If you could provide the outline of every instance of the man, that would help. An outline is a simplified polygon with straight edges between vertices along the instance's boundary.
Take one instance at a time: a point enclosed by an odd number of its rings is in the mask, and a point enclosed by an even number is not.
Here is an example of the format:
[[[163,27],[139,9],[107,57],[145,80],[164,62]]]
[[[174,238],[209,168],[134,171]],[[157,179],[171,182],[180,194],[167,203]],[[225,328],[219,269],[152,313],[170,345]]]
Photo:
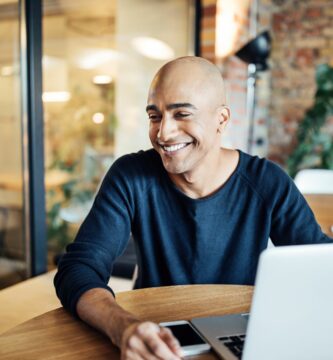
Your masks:
[[[221,136],[229,119],[229,110],[226,104],[222,77],[218,69],[208,61],[197,57],[185,57],[174,60],[162,67],[153,80],[149,91],[147,112],[150,123],[149,136],[154,149],[125,156],[115,162],[104,179],[91,211],[81,227],[74,243],[69,245],[60,263],[55,282],[57,293],[65,307],[85,321],[105,333],[121,349],[122,359],[179,359],[181,355],[179,345],[170,332],[150,322],[141,323],[135,316],[120,308],[107,285],[114,260],[123,252],[131,231],[138,251],[139,271],[136,287],[146,287],[179,284],[208,283],[253,284],[259,255],[266,248],[269,236],[276,245],[320,243],[333,241],[321,232],[308,205],[291,180],[279,167],[266,160],[250,156],[240,151],[221,148]]]

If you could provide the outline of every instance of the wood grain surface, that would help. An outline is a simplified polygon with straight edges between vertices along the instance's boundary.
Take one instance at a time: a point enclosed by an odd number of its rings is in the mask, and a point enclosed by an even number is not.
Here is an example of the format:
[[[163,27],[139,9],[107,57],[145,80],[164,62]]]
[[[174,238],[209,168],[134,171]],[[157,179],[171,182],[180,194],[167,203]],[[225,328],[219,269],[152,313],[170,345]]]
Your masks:
[[[0,334],[1,334],[22,323],[35,317],[60,307],[62,305],[56,295],[53,280],[56,270],[43,274],[4,289],[0,291]],[[115,293],[132,289],[133,285],[131,280],[112,276],[109,281],[109,285],[111,286]]]
[[[0,359],[69,359],[97,359],[119,359],[120,355],[118,349],[114,347],[107,338],[79,320],[74,318],[62,308],[58,308],[28,321],[6,332],[0,336]],[[252,298],[253,288],[249,286],[217,285],[188,285],[186,286],[178,286],[143,289],[118,293],[117,300],[121,306],[135,314],[142,319],[158,322],[184,319],[188,320],[195,317],[218,315],[249,311],[250,303]],[[218,359],[212,352],[202,356],[190,357],[194,359]]]
[[[325,232],[328,236],[333,237],[333,194],[305,194],[304,196],[315,215],[317,221],[321,227],[322,231]]]

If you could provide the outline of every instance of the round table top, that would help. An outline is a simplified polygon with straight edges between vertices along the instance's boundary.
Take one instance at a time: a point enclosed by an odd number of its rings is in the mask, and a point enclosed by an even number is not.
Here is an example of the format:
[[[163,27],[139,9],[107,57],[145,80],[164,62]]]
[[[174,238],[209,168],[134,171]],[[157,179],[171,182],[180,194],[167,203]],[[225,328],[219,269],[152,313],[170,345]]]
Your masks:
[[[79,320],[74,318],[62,307],[39,316],[19,325],[0,336],[0,359],[7,359],[73,359],[120,359],[120,354],[118,349],[112,345],[109,339]],[[200,317],[229,314],[249,311],[253,290],[252,286],[224,285],[185,285],[142,289],[123,292],[116,295],[117,302],[124,308],[142,319],[157,322],[180,320],[189,320],[196,317]],[[190,358],[198,359],[214,359],[218,358],[212,353]]]

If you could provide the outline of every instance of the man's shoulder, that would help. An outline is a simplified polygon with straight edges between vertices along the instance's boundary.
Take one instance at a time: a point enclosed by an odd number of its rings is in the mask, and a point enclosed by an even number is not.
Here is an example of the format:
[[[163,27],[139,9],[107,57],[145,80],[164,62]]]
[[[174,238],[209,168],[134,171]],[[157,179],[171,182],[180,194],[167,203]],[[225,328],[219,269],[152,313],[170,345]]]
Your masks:
[[[127,165],[144,164],[150,164],[154,162],[156,163],[159,159],[159,156],[154,149],[151,149],[147,150],[141,150],[137,152],[133,153],[126,154],[119,157],[114,163],[116,165],[120,167],[126,167]]]
[[[153,148],[148,150],[141,150],[135,153],[130,153],[119,157],[112,165],[109,171],[109,174],[112,175],[118,174],[127,177],[131,177],[141,175],[149,176],[149,174],[156,173],[159,171],[161,163],[159,156]]]
[[[266,158],[262,158],[258,156],[253,156],[243,152],[240,152],[240,164],[238,172],[241,176],[255,191],[264,196],[268,194],[272,191],[279,191],[283,189],[287,186],[292,183],[291,179],[285,171],[277,164],[271,161]]]
[[[257,176],[258,175],[270,175],[275,174],[284,176],[287,173],[279,165],[264,157],[261,157],[248,154],[244,152],[240,151],[240,160],[241,170],[244,174]]]

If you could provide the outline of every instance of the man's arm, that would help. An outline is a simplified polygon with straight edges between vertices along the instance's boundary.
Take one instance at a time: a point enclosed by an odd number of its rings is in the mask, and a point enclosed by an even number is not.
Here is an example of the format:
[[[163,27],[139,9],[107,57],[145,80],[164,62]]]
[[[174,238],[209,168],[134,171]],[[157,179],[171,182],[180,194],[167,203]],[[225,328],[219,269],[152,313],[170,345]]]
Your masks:
[[[162,328],[151,322],[142,322],[132,314],[126,311],[117,304],[113,296],[108,290],[100,288],[87,290],[80,298],[77,304],[76,310],[78,315],[81,319],[102,332],[109,337],[113,344],[119,347],[121,351],[122,359],[168,359],[173,360],[180,359],[181,353],[179,344],[168,329]]]
[[[263,196],[269,206],[272,216],[270,237],[275,245],[296,245],[301,244],[332,243],[333,239],[324,234],[316,220],[312,210],[306,200],[290,177],[283,171],[272,163],[269,167],[269,171],[266,175],[271,180],[267,182],[267,186],[261,186],[264,189]]]
[[[168,331],[160,328],[155,324],[148,322],[142,322],[119,306],[114,299],[111,290],[107,285],[115,259],[121,254],[126,247],[128,241],[135,212],[134,192],[132,182],[135,177],[132,173],[136,163],[128,156],[119,159],[114,163],[105,177],[99,190],[91,210],[81,226],[74,242],[67,246],[66,252],[62,257],[58,265],[58,270],[54,281],[58,296],[65,308],[108,336],[114,344],[121,349],[123,359],[180,359],[176,354],[179,349],[178,343]]]

